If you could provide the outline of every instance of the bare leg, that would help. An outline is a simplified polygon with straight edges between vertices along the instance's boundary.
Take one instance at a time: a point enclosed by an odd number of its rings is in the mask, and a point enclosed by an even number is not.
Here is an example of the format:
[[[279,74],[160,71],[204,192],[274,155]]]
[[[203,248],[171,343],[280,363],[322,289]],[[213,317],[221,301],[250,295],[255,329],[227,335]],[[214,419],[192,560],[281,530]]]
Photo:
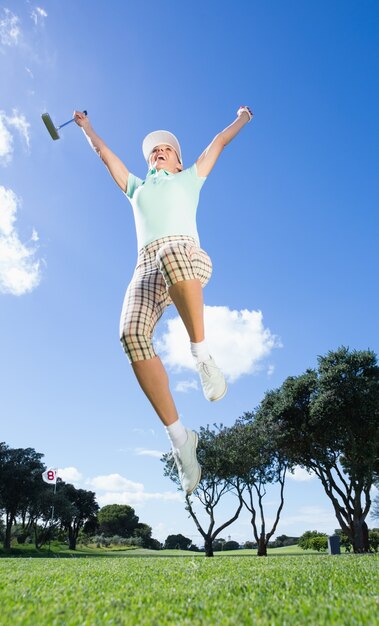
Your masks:
[[[134,362],[132,366],[139,383],[164,425],[168,426],[178,420],[178,414],[169,386],[168,376],[160,358],[156,356],[151,359]],[[199,279],[181,281],[170,287],[169,293],[183,321],[192,342],[200,342],[204,339],[203,300],[202,287]]]
[[[203,294],[201,282],[196,279],[191,279],[178,282],[173,285],[169,289],[169,294],[176,307],[190,337],[190,341],[196,343],[204,340],[204,315]]]
[[[157,356],[153,358],[132,363],[132,366],[139,383],[142,389],[148,398],[164,425],[168,426],[173,423],[178,419],[178,414],[169,387],[168,377],[165,369],[159,357]]]

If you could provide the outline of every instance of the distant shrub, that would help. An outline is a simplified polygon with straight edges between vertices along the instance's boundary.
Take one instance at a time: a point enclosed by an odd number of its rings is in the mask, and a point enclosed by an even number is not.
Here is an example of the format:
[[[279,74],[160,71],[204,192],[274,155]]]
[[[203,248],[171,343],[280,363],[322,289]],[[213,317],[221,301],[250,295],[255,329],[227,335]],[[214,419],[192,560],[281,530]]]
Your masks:
[[[370,548],[374,553],[378,552],[379,548],[379,528],[376,528],[369,530],[369,542]]]
[[[319,552],[324,551],[326,551],[328,546],[328,540],[327,535],[323,535],[319,535],[311,538],[309,542],[310,547],[315,550]]]
[[[189,547],[189,551],[195,552],[199,552],[201,550],[197,547],[199,546],[194,545],[192,545]]]
[[[239,543],[235,541],[231,540],[225,542],[223,548],[224,551],[237,550],[240,548]]]
[[[109,547],[110,545],[110,539],[109,537],[105,537],[103,533],[99,535],[94,535],[91,541],[95,544],[97,548],[104,547]]]
[[[269,543],[269,547],[272,548],[291,546],[298,544],[299,538],[299,537],[288,536],[284,535],[280,535],[273,541]]]
[[[334,534],[338,536],[340,540],[340,546],[344,548],[345,548],[346,552],[351,552],[352,548],[352,544],[348,536],[344,533],[343,533],[341,529],[335,529]]]
[[[311,549],[315,550],[320,551],[327,548],[327,536],[325,533],[321,533],[317,531],[307,531],[298,539],[298,544],[303,550],[307,550]],[[325,544],[325,548],[323,547]],[[317,539],[320,538],[320,540]]]
[[[111,545],[123,545],[123,539],[121,536],[117,535],[112,535],[114,536],[109,537],[109,542],[110,540]]]

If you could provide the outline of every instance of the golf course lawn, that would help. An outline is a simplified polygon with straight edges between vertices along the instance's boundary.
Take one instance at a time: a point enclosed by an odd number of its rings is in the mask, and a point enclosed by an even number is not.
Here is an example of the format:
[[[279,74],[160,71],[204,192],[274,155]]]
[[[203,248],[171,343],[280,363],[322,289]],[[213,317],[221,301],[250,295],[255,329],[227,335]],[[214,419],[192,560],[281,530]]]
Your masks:
[[[197,556],[135,557],[124,558],[108,556],[103,558],[0,558],[0,625],[45,626],[143,625],[150,626],[179,625],[291,625],[302,626],[338,624],[345,626],[377,625],[379,613],[379,557],[375,555],[299,555],[262,558],[224,554],[221,558],[201,558]]]

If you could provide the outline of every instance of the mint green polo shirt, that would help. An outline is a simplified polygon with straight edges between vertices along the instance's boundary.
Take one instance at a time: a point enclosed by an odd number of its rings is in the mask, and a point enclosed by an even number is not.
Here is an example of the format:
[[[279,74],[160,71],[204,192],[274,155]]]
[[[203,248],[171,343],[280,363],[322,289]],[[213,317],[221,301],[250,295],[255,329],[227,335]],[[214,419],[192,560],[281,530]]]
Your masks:
[[[129,172],[126,194],[132,205],[134,216],[137,236],[138,250],[159,238],[168,236],[185,235],[192,237],[199,243],[196,221],[196,215],[200,191],[207,177],[198,177],[196,163],[191,167],[175,174],[162,170],[151,169],[148,173],[144,181],[133,174]]]

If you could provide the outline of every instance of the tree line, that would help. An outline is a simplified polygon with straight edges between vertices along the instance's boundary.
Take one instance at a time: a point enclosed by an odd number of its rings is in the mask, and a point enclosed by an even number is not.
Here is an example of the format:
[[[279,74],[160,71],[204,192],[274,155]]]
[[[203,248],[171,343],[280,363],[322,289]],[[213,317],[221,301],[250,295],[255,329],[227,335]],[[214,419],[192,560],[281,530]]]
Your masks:
[[[298,546],[304,550],[311,550],[321,552],[328,550],[328,534],[315,530],[311,531],[307,530],[299,537],[281,535],[277,536],[275,540],[269,542],[268,548],[277,548]],[[227,551],[243,549],[257,549],[258,545],[254,542],[250,541],[245,541],[242,545],[232,539],[226,540],[223,538],[217,537],[212,544],[213,552],[222,551]],[[162,549],[171,549],[186,550],[198,552],[203,550],[192,544],[192,540],[180,534],[175,535],[169,535],[166,539]],[[370,551],[377,553],[379,550],[379,528],[374,528],[369,531],[369,539]],[[339,539],[339,545],[347,552],[351,552],[352,545],[348,537],[339,529],[335,529],[334,533]]]
[[[370,552],[369,533],[366,518],[374,503],[374,512],[379,517],[379,500],[371,501],[371,487],[379,482],[379,370],[375,353],[371,351],[353,351],[343,347],[318,359],[318,369],[307,369],[302,375],[287,378],[278,389],[268,391],[259,405],[236,420],[230,428],[221,424],[200,428],[198,454],[202,469],[201,481],[195,493],[185,498],[185,506],[204,542],[205,554],[211,557],[222,532],[237,519],[243,508],[249,512],[253,538],[259,556],[267,555],[267,547],[278,526],[284,505],[285,483],[288,472],[299,466],[313,472],[321,483],[333,509],[341,532],[349,541],[354,552]],[[32,448],[14,449],[0,443],[0,510],[5,519],[3,548],[10,549],[12,529],[17,524],[18,542],[32,536],[38,548],[59,532],[67,539],[70,548],[75,549],[80,532],[84,538],[97,536],[100,546],[105,537],[117,536],[142,547],[160,548],[161,544],[151,536],[151,527],[139,522],[134,510],[127,505],[110,505],[100,509],[94,492],[80,489],[62,481],[58,481],[56,493],[41,479],[46,467],[42,461],[43,455]],[[265,499],[269,485],[277,485],[278,499],[273,523],[268,527],[265,512]],[[219,504],[226,494],[233,494],[236,504],[227,519],[216,522],[216,512],[220,509]],[[180,486],[170,455],[163,455],[164,473]]]
[[[321,483],[334,511],[340,530],[350,543],[354,552],[360,553],[371,551],[366,519],[372,506],[371,495],[372,486],[379,483],[379,369],[374,351],[351,351],[345,346],[318,358],[318,369],[307,369],[302,375],[288,377],[278,389],[267,391],[259,406],[237,419],[231,427],[216,425],[200,429],[198,456],[203,469],[201,481],[195,493],[186,497],[186,507],[204,541],[206,556],[213,556],[214,543],[221,532],[235,521],[244,507],[249,512],[254,540],[260,557],[266,555],[268,543],[276,531],[284,504],[284,492],[286,475],[297,466],[314,473]],[[267,528],[265,509],[265,498],[269,485],[277,485],[279,494],[273,523]],[[228,518],[216,523],[216,508],[227,493],[235,495],[235,507]],[[165,474],[178,484],[178,477],[169,455],[163,458]],[[208,521],[204,523],[197,512],[199,507]],[[377,498],[374,513],[379,514],[379,502]]]
[[[0,513],[4,518],[3,528],[0,520],[0,532],[5,550],[10,550],[13,534],[20,544],[32,540],[36,548],[40,548],[52,539],[58,538],[68,543],[70,549],[75,550],[79,536],[84,543],[91,538],[100,543],[106,538],[118,537],[125,540],[124,544],[158,549],[162,546],[152,535],[152,528],[147,524],[140,522],[133,508],[127,505],[109,505],[99,508],[94,492],[76,488],[58,478],[55,490],[41,478],[47,467],[42,461],[43,455],[32,448],[12,449],[4,443],[0,443]]]

